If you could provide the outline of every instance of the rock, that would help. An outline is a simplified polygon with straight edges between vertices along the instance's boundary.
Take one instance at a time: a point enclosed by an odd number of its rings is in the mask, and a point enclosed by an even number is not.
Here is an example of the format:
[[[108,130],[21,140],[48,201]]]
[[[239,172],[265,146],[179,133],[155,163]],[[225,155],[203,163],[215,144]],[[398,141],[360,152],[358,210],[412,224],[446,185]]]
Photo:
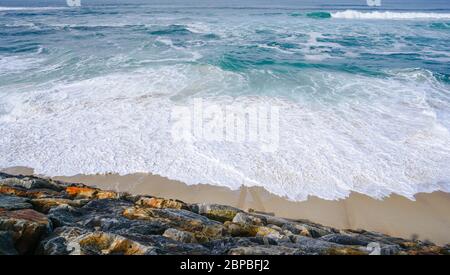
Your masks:
[[[189,209],[189,208],[184,202],[177,200],[159,198],[149,197],[142,197],[136,201],[136,205],[141,206],[155,208],[163,208],[182,209]]]
[[[427,245],[423,246],[417,246],[413,248],[407,249],[409,250],[404,251],[404,254],[409,255],[449,255],[446,253],[448,253],[446,249],[442,247],[434,245]]]
[[[331,249],[343,248],[344,246],[337,244],[321,240],[303,236],[295,235],[290,238],[293,242],[292,246],[300,249],[306,254],[325,254],[336,251],[338,250],[333,250]]]
[[[8,196],[0,195],[0,209],[12,210],[23,209],[31,208],[33,206],[29,203],[29,200],[25,198],[10,196]]]
[[[36,254],[41,255],[60,255],[81,254],[81,252],[78,240],[77,240],[80,236],[89,232],[88,230],[77,227],[59,227],[54,230],[49,236],[41,241],[37,250]]]
[[[102,231],[109,232],[121,235],[160,235],[164,233],[168,229],[168,225],[162,222],[157,220],[153,221],[131,220],[123,217],[116,217],[114,218],[106,218],[92,219],[84,223],[83,225],[93,229],[97,228]]]
[[[70,197],[75,198],[94,198],[99,189],[83,186],[69,186],[66,188],[66,192]]]
[[[61,183],[53,181],[54,180],[40,178],[31,176],[14,176],[3,173],[1,173],[0,181],[0,185],[5,185],[25,188],[26,189],[48,189],[56,191],[60,191],[64,189]]]
[[[155,247],[147,246],[115,234],[108,233],[102,232],[94,232],[83,235],[78,238],[78,242],[80,249],[81,254],[94,255],[156,255],[157,253]]]
[[[38,199],[33,199],[32,198],[31,203],[36,210],[40,212],[47,213],[52,208],[56,207],[60,205],[68,205],[74,207],[80,207],[87,203],[89,201],[83,200],[74,200],[59,198],[40,198]]]
[[[14,187],[6,185],[0,185],[0,194],[8,195],[12,195],[22,197],[28,197],[28,193],[26,189],[22,188]]]
[[[307,227],[301,224],[291,223],[285,223],[282,228],[284,231],[291,232],[291,234],[299,235],[309,237],[313,237]]]
[[[124,210],[123,215],[130,219],[136,219],[149,220],[153,221],[158,220],[165,222],[169,227],[188,231],[193,233],[199,242],[209,241],[208,240],[221,237],[223,232],[223,225],[218,222],[209,220],[205,217],[189,211],[181,209],[160,209],[137,207],[131,207]]]
[[[264,226],[259,226],[261,227],[257,227],[256,234],[257,237],[265,237],[270,238],[276,240],[283,240],[288,241],[290,240],[288,236],[286,236],[280,232],[280,231],[273,228]]]
[[[279,246],[273,245],[267,245],[263,246],[243,246],[230,249],[228,253],[230,255],[297,255],[301,254],[301,251],[297,249],[293,248]]]
[[[51,221],[52,223],[55,227],[68,226],[75,226],[79,221],[83,219],[83,216],[87,214],[83,211],[79,209],[72,207],[68,205],[61,205],[50,209],[48,213],[48,217]]]
[[[207,248],[200,244],[194,243],[185,243],[179,242],[163,236],[153,235],[123,235],[126,237],[144,244],[156,247],[158,249],[157,252],[158,254],[177,255],[197,255],[212,254]]]
[[[396,245],[385,245],[381,247],[381,255],[396,255],[401,251],[400,246]]]
[[[14,246],[13,238],[11,233],[6,231],[0,231],[0,255],[17,255],[18,253]]]
[[[400,252],[400,246],[393,244],[385,244],[376,242],[372,242],[367,238],[363,235],[354,234],[350,235],[344,233],[342,234],[331,234],[318,238],[321,240],[339,244],[344,245],[356,246],[360,246],[365,247],[364,251],[369,253],[373,252],[374,247],[371,248],[367,247],[371,244],[376,244],[380,248],[379,255],[394,255]]]
[[[246,247],[260,245],[277,245],[277,242],[271,239],[260,237],[243,237],[237,238],[227,237],[212,241],[202,244],[210,250],[212,254],[217,255],[227,254],[229,250],[233,248],[240,247]]]
[[[278,230],[267,226],[258,226],[250,224],[242,223],[229,222],[225,222],[224,227],[225,225],[226,232],[230,235],[234,237],[263,237],[272,239],[277,240],[289,241],[291,239],[287,236],[279,229]]]
[[[195,204],[191,205],[192,210],[196,213],[203,215],[213,220],[220,221],[218,222],[232,221],[237,214],[243,212],[243,211],[237,208],[229,206],[216,204],[208,204],[204,203],[202,204]]]
[[[330,234],[335,233],[327,228],[315,226],[310,224],[302,223],[297,223],[291,222],[283,225],[282,229],[287,230],[293,233],[293,234],[317,238]]]
[[[99,199],[118,199],[120,196],[121,195],[113,191],[105,191],[101,190],[96,193],[96,198]]]
[[[226,232],[230,235],[234,237],[255,237],[258,231],[258,227],[254,225],[242,223],[229,222],[225,222],[224,224]]]
[[[11,211],[0,210],[0,230],[11,232],[15,247],[20,254],[29,253],[33,252],[41,237],[45,234],[49,232],[51,228],[51,224],[47,217],[44,215],[31,209],[23,209]]]
[[[51,255],[72,254],[166,254],[175,255],[198,254],[264,255],[269,254],[311,254],[354,255],[374,253],[385,255],[409,255],[449,254],[449,246],[441,247],[427,241],[407,240],[364,230],[338,230],[305,220],[295,220],[280,218],[268,213],[256,212],[247,213],[234,207],[216,204],[189,204],[176,200],[134,195],[102,190],[80,184],[69,184],[36,177],[14,176],[0,173],[0,254],[47,254]]]
[[[264,219],[267,224],[272,224],[281,227],[285,224],[293,221],[290,221],[290,220],[274,216],[274,214],[272,213],[266,213],[258,211],[251,209],[253,211],[249,212],[254,216]]]
[[[355,237],[347,235],[339,234],[330,234],[319,238],[321,240],[325,241],[339,244],[344,245],[353,245],[366,246],[370,243],[365,239],[362,239]]]
[[[32,189],[32,190],[19,187],[3,185],[0,185],[0,194],[10,195],[22,197],[36,198],[49,197],[56,197],[61,196],[59,192],[49,189]]]
[[[168,228],[163,234],[163,236],[176,241],[186,243],[197,243],[197,241],[195,237],[192,233],[175,229],[176,228]]]
[[[356,232],[358,239],[365,240],[369,242],[374,242],[379,243],[383,246],[384,245],[397,245],[402,246],[405,241],[404,239],[391,237],[380,233],[367,231],[363,230],[346,230],[345,232],[353,233],[354,235]]]
[[[51,255],[65,255],[69,254],[76,255],[147,255],[156,254],[156,248],[151,246],[147,246],[140,243],[115,234],[100,232],[90,232],[80,228],[74,227],[62,227],[55,230],[52,235],[42,241],[38,250],[38,254]]]
[[[122,218],[122,212],[133,204],[131,202],[112,199],[104,199],[98,200],[96,199],[89,202],[80,208],[73,207],[69,205],[61,205],[49,210],[48,216],[56,226],[88,226],[93,229],[96,226],[100,226],[102,220],[114,219],[119,217]]]
[[[247,213],[241,212],[236,214],[232,221],[235,223],[249,224],[256,225],[264,225],[268,223],[264,217],[258,217]]]
[[[95,199],[118,199],[120,198],[120,194],[116,192],[112,191],[107,191],[101,190],[97,188],[94,188],[83,185],[73,185],[66,187],[65,191],[69,197],[74,198]]]
[[[361,249],[360,249],[353,247],[333,247],[328,249],[322,254],[329,255],[367,255],[368,253]]]

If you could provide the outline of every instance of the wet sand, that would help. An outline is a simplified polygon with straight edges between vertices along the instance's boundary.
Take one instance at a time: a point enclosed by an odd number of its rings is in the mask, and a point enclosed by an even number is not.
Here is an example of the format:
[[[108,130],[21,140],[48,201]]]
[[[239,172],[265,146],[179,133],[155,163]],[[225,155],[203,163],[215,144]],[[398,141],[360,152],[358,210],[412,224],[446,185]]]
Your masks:
[[[250,208],[260,211],[271,212],[280,217],[307,219],[314,222],[338,228],[364,229],[381,232],[393,236],[408,238],[417,238],[423,240],[430,240],[440,245],[450,243],[450,194],[442,192],[424,193],[417,194],[414,201],[395,194],[382,200],[378,200],[358,193],[351,193],[348,198],[334,201],[311,197],[306,201],[300,202],[293,202],[272,194],[260,187],[243,188],[236,190],[231,190],[227,188],[203,184],[189,186],[183,183],[155,175],[140,173],[121,176],[116,174],[100,175],[79,175],[68,177],[55,177],[55,179],[70,182],[78,182],[104,189],[127,192],[134,194],[145,194],[167,198],[173,198],[182,200],[186,202],[202,202],[232,205],[246,210]],[[2,170],[8,173],[17,174],[34,174],[32,169],[21,167],[15,167]]]

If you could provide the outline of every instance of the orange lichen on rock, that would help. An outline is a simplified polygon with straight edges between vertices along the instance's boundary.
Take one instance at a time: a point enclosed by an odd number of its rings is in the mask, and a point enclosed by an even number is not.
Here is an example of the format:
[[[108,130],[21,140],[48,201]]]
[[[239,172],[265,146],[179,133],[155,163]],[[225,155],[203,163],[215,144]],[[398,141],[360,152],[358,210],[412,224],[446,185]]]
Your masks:
[[[188,209],[187,205],[183,202],[176,200],[171,199],[167,199],[151,197],[142,197],[135,203],[138,205],[146,207],[157,208],[162,208],[183,209]]]
[[[26,190],[22,190],[22,189],[9,186],[4,185],[0,185],[0,194],[11,195],[19,196],[21,197],[25,197],[29,194],[28,193]]]
[[[115,199],[119,197],[119,196],[116,192],[110,191],[98,191],[95,195],[96,198],[99,199]]]
[[[93,198],[95,195],[99,190],[94,188],[86,187],[72,186],[70,186],[66,188],[66,191],[68,195],[74,197]]]

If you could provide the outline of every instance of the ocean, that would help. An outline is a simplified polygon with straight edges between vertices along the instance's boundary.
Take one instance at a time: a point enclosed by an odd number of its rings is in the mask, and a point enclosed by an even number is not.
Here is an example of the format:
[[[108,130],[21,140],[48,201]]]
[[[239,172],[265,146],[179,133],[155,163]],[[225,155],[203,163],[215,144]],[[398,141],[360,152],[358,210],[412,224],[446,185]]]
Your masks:
[[[366,1],[158,1],[81,1],[81,7],[69,7],[62,1],[0,0],[0,167],[23,166],[34,168],[36,173],[51,176],[106,173],[127,174],[137,172],[153,173],[190,184],[205,183],[237,189],[242,185],[263,187],[274,194],[298,201],[314,196],[326,199],[344,198],[352,191],[379,198],[395,193],[412,199],[417,192],[450,191],[450,1],[382,1],[379,7],[368,6]],[[278,113],[270,115],[270,122],[277,120],[275,148],[270,151],[262,150],[260,144],[243,140],[209,139],[195,135],[186,140],[175,140],[173,133],[173,110],[190,110],[200,98],[205,105],[224,107],[229,106],[277,107]]]

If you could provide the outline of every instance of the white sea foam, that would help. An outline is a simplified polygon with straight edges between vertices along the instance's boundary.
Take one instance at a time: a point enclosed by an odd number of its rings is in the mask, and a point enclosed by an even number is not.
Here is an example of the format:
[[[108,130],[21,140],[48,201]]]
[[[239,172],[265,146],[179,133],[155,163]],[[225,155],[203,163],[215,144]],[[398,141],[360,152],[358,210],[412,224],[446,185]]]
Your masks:
[[[0,75],[4,74],[13,73],[17,73],[31,68],[35,68],[43,61],[40,58],[23,56],[22,57],[16,56],[0,56]],[[38,53],[42,51],[40,47]]]
[[[296,100],[262,96],[242,96],[235,99],[229,96],[235,91],[247,91],[249,78],[208,65],[172,65],[126,73],[117,73],[71,83],[58,82],[46,89],[15,88],[1,95],[0,130],[0,167],[21,165],[35,168],[37,173],[49,175],[65,175],[116,172],[123,174],[135,172],[150,172],[183,181],[189,184],[206,183],[237,188],[242,184],[250,186],[262,186],[274,193],[295,200],[303,200],[312,195],[328,199],[342,198],[355,191],[379,198],[394,192],[412,198],[415,193],[436,190],[450,191],[450,133],[443,119],[449,114],[447,101],[429,101],[437,95],[448,96],[448,90],[442,87],[426,72],[400,72],[395,78],[387,79],[311,70],[296,76],[306,85],[291,87],[300,95]],[[280,147],[276,153],[262,152],[258,146],[246,143],[206,142],[202,140],[177,143],[171,137],[171,111],[174,105],[188,105],[199,96],[211,102],[224,105],[238,102],[242,104],[267,104],[280,106]]]
[[[370,19],[375,20],[379,19],[390,20],[402,20],[425,19],[423,20],[432,19],[450,19],[450,13],[443,13],[421,12],[401,12],[381,11],[363,12],[352,10],[345,10],[347,11],[342,11],[331,13],[332,18],[349,19]]]
[[[68,7],[0,7],[0,11],[17,11],[28,10],[32,11],[49,10],[54,10],[65,9]]]

